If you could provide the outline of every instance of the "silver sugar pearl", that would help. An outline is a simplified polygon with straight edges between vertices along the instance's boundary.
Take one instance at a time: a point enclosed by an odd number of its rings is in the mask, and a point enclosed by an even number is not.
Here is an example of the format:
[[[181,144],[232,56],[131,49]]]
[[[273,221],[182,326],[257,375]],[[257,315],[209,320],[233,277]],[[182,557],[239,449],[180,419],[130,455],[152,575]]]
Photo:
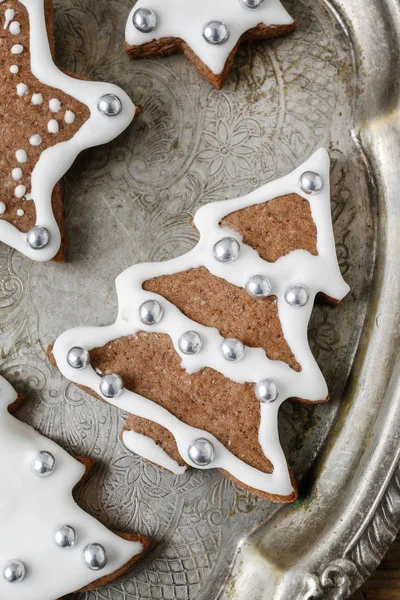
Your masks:
[[[230,263],[234,261],[238,258],[240,251],[240,245],[238,241],[234,238],[230,237],[226,237],[216,242],[213,248],[213,254],[214,258],[220,262],[225,263]]]
[[[221,21],[214,20],[207,22],[203,29],[203,36],[205,40],[209,43],[213,45],[220,45],[224,43],[228,40],[230,34],[227,25]]]
[[[106,565],[108,561],[107,553],[105,549],[101,544],[96,543],[92,543],[85,546],[82,552],[82,559],[85,565],[90,569],[95,571],[102,570]]]
[[[53,538],[56,545],[63,549],[70,548],[74,547],[77,541],[77,534],[76,529],[69,525],[61,525],[54,533]]]
[[[246,284],[246,290],[251,297],[258,298],[267,297],[271,294],[272,290],[272,286],[270,282],[267,278],[262,275],[255,275],[250,278]]]
[[[258,400],[263,403],[271,403],[278,399],[279,394],[279,390],[278,386],[276,382],[270,379],[264,379],[257,383],[255,387],[255,393]]]
[[[143,33],[149,33],[153,31],[156,27],[157,23],[157,18],[155,13],[152,9],[146,8],[139,8],[133,13],[132,20],[133,24],[136,29]]]
[[[21,582],[24,578],[26,573],[26,569],[24,563],[18,559],[14,559],[7,562],[3,567],[2,573],[4,580],[10,583],[17,583]]]
[[[39,250],[45,248],[48,244],[50,240],[50,234],[48,230],[43,227],[35,226],[29,230],[26,235],[26,240],[28,244],[31,248],[35,250]]]
[[[201,350],[202,346],[202,339],[198,333],[194,331],[188,331],[183,334],[180,338],[178,342],[178,347],[182,353],[188,355],[192,355],[196,354]]]
[[[111,373],[103,376],[101,380],[100,387],[100,391],[102,395],[106,398],[115,398],[119,396],[122,392],[124,388],[124,384],[122,378],[117,374]]]
[[[314,194],[318,193],[323,189],[324,185],[324,181],[320,175],[311,171],[309,171],[302,174],[300,180],[300,185],[302,190],[307,194]]]
[[[108,117],[113,117],[119,115],[122,111],[123,108],[121,100],[114,94],[110,93],[102,96],[99,101],[97,107],[100,112],[104,115]]]
[[[306,305],[309,299],[309,292],[305,286],[299,284],[297,285],[293,285],[288,287],[285,293],[285,299],[288,304],[294,307],[302,307]]]
[[[74,347],[69,350],[67,357],[67,361],[70,366],[75,369],[84,369],[89,365],[90,361],[90,357],[89,352],[85,349],[81,347]]]
[[[163,309],[161,305],[158,301],[154,300],[150,300],[145,302],[140,306],[139,311],[139,315],[141,322],[145,325],[152,326],[158,324],[161,320],[163,316]]]
[[[45,451],[40,451],[37,456],[33,461],[31,466],[33,471],[38,477],[43,478],[50,476],[54,472],[55,468],[55,459],[53,455],[49,452]]]
[[[208,466],[213,460],[215,456],[215,452],[213,444],[208,440],[204,438],[198,438],[192,442],[188,450],[188,454],[192,462],[198,466]]]
[[[230,339],[226,339],[222,342],[221,347],[222,353],[225,359],[231,362],[235,362],[239,361],[244,357],[245,351],[245,346],[241,341],[237,339],[232,338]]]
[[[240,0],[243,6],[247,7],[245,8],[256,9],[258,8],[263,4],[264,0]]]

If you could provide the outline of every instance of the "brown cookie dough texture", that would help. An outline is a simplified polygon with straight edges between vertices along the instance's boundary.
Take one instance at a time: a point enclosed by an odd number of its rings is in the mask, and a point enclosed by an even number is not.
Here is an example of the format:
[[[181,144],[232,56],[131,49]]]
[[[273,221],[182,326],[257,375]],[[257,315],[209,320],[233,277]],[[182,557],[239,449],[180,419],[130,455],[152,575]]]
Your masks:
[[[111,372],[117,373],[122,377],[125,387],[161,405],[182,421],[193,427],[208,431],[237,457],[261,471],[269,473],[274,467],[263,453],[258,441],[258,432],[260,421],[260,405],[254,394],[254,384],[237,384],[209,367],[190,375],[179,365],[181,361],[168,335],[141,331],[137,335],[120,338],[90,352],[91,366],[105,374]],[[270,359],[282,361],[298,372],[301,368],[283,336],[275,296],[255,300],[247,292],[210,273],[204,266],[175,274],[157,277],[144,282],[143,289],[159,294],[179,308],[187,317],[205,326],[216,327],[224,337],[236,337],[249,347],[262,347]],[[243,236],[244,242],[254,248],[265,261],[275,262],[278,258],[300,248],[317,255],[317,233],[308,202],[297,194],[290,194],[231,213],[221,221],[221,225],[232,228]],[[130,414],[124,428],[150,437],[181,465],[185,464],[178,451],[174,436],[160,425]],[[292,502],[297,493],[287,497],[276,496],[256,490],[250,490],[260,497],[278,502]],[[241,482],[237,482],[243,489],[248,489]],[[92,390],[86,390],[100,399]]]
[[[26,232],[35,225],[36,215],[34,201],[16,197],[14,191],[16,186],[20,184],[26,186],[26,195],[31,192],[31,176],[34,168],[44,150],[49,147],[72,138],[90,116],[89,108],[83,104],[59,90],[43,85],[32,74],[30,68],[30,40],[28,11],[18,0],[7,0],[0,4],[0,114],[1,142],[0,165],[1,200],[7,208],[0,218],[11,223],[22,232]],[[53,211],[62,236],[61,248],[54,260],[64,261],[65,242],[61,185],[57,184],[54,189],[52,199]],[[49,42],[54,56],[53,9],[52,0],[45,0],[45,13]],[[8,29],[4,29],[5,10],[9,8],[15,11],[14,21],[19,21],[21,28],[20,34],[14,36]],[[27,162],[18,164],[15,152],[20,149],[26,150],[28,157]],[[48,122],[53,119],[57,121],[60,131],[56,134],[48,133]],[[61,109],[57,113],[50,111],[49,102],[52,98],[61,102]],[[28,94],[21,96],[17,95],[17,86],[20,82],[28,86]],[[12,169],[21,167],[23,175],[21,180],[15,181],[12,176]],[[31,145],[29,141],[34,134],[39,134],[43,142],[38,146]],[[41,94],[44,102],[38,106],[32,103],[32,94]],[[68,123],[64,120],[67,109],[75,114],[74,123]],[[10,49],[17,44],[21,44],[25,50],[19,54],[13,54]],[[11,65],[16,65],[19,69],[17,74],[10,72]]]
[[[74,592],[82,592],[89,591],[110,583],[117,579],[136,564],[148,552],[150,545],[150,539],[144,535],[133,533],[123,532],[112,530],[113,533],[126,540],[132,542],[140,542],[143,546],[143,550],[140,554],[136,555],[129,561],[119,569],[113,573],[107,576],[98,579],[81,590],[74,590]],[[73,492],[75,493],[80,486],[84,485],[91,473],[94,467],[94,461],[88,457],[74,456],[75,459],[83,464],[85,468],[85,472],[81,480],[74,487]],[[24,401],[24,397],[19,394],[16,400],[7,408],[11,415],[15,415],[16,411],[21,407]]]
[[[221,90],[226,79],[232,67],[237,52],[239,47],[242,43],[250,43],[254,41],[276,38],[293,32],[296,28],[296,23],[286,25],[268,25],[260,24],[244,33],[239,39],[236,45],[229,55],[223,70],[220,74],[213,73],[207,65],[203,63],[186,42],[179,38],[170,37],[152,41],[145,44],[134,46],[125,43],[125,49],[130,59],[134,59],[162,57],[177,53],[184,53],[196,68],[198,72],[214,86],[217,90]]]

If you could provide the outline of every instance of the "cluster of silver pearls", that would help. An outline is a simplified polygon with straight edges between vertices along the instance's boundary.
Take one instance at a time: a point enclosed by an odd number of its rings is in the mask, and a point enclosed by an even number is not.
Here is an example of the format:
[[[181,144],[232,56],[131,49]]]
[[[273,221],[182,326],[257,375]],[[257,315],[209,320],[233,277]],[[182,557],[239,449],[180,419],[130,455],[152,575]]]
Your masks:
[[[74,347],[69,350],[67,357],[67,361],[70,366],[75,369],[84,369],[89,365],[90,361],[90,357],[89,352],[85,349],[81,347]]]
[[[231,362],[237,362],[241,360],[244,356],[245,352],[245,347],[243,343],[239,340],[234,338],[224,339],[221,345],[221,350],[223,355],[225,359]]]
[[[198,333],[194,331],[187,331],[179,338],[178,343],[179,350],[186,355],[195,355],[201,350],[202,346],[202,339]]]
[[[279,390],[278,386],[276,382],[270,379],[264,379],[257,383],[255,387],[255,393],[258,400],[263,403],[271,403],[277,400],[279,394]]]
[[[95,571],[102,570],[106,565],[108,561],[107,553],[105,549],[101,544],[96,543],[92,543],[85,546],[82,553],[82,559],[85,565],[90,569]]]
[[[132,20],[134,27],[138,30],[143,33],[149,33],[153,31],[156,27],[157,23],[157,18],[155,13],[152,9],[146,8],[139,8],[133,13]]]
[[[103,376],[100,383],[100,391],[102,395],[106,398],[116,398],[121,394],[124,389],[124,384],[122,378],[118,374],[110,373]]]
[[[210,44],[215,45],[219,45],[223,44],[228,40],[230,35],[229,30],[227,26],[224,22],[216,20],[212,20],[205,24],[203,31],[203,36],[206,41]]]
[[[258,298],[268,297],[272,292],[272,286],[269,280],[265,276],[261,275],[256,275],[251,277],[246,284],[246,290],[251,297]]]
[[[213,461],[215,457],[215,450],[213,444],[208,440],[204,438],[198,438],[191,443],[189,447],[188,452],[189,457],[194,464],[198,466],[204,467],[209,465]]]
[[[264,0],[240,0],[241,2],[246,8],[255,9],[259,8],[264,2]]]
[[[26,235],[26,240],[28,244],[31,248],[35,250],[39,250],[45,248],[49,244],[50,240],[50,233],[45,227],[35,226],[29,230]]]
[[[163,316],[163,309],[161,305],[158,301],[154,300],[150,300],[145,302],[140,306],[139,311],[139,317],[141,321],[144,325],[151,326],[158,324],[161,320]]]
[[[9,561],[5,564],[3,568],[2,573],[4,580],[10,583],[17,583],[21,582],[24,578],[26,574],[26,570],[25,566],[23,562],[17,559],[14,559]]]
[[[302,307],[306,305],[309,299],[309,292],[307,288],[302,285],[298,284],[294,285],[288,287],[285,293],[285,299],[288,304],[294,307]]]
[[[324,184],[323,178],[318,174],[311,171],[307,171],[301,175],[300,182],[301,189],[307,194],[311,195],[316,194],[322,191]]]
[[[61,548],[65,549],[74,547],[77,541],[77,534],[76,529],[69,525],[63,525],[55,530],[53,537],[55,544]]]
[[[120,114],[123,108],[122,103],[119,97],[111,93],[109,93],[102,96],[99,101],[97,107],[100,112],[105,116],[110,117],[114,117]]]
[[[56,463],[54,456],[50,452],[46,451],[40,451],[37,456],[33,461],[31,466],[34,473],[39,477],[44,478],[50,476],[54,472]]]
[[[216,260],[223,263],[230,263],[235,261],[239,257],[240,249],[240,245],[238,241],[234,238],[230,237],[225,237],[220,240],[214,244],[213,251],[213,255]]]

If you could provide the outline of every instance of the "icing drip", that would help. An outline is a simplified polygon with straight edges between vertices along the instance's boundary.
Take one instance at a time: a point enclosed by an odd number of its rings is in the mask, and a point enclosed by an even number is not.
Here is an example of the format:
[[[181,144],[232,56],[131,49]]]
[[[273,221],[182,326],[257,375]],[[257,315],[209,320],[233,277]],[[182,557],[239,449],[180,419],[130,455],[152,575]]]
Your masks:
[[[5,19],[4,30],[6,30],[13,19],[15,15],[15,10],[11,8],[7,8],[5,12]]]
[[[234,382],[256,384],[267,378],[276,382],[279,394],[275,402],[262,402],[259,442],[264,453],[275,469],[269,474],[261,472],[240,460],[209,433],[193,428],[182,422],[158,404],[125,389],[120,395],[106,400],[121,409],[142,418],[153,421],[169,430],[175,438],[180,454],[186,463],[193,465],[187,451],[193,439],[204,437],[214,445],[215,457],[209,466],[197,468],[221,468],[249,487],[271,494],[290,496],[293,490],[285,457],[280,445],[277,425],[279,407],[286,398],[298,397],[313,403],[326,399],[328,392],[324,378],[309,348],[307,337],[308,324],[316,294],[321,291],[331,298],[342,299],[350,289],[342,278],[337,261],[330,209],[329,172],[329,157],[325,150],[320,149],[306,163],[287,176],[268,184],[244,197],[206,205],[195,214],[194,222],[200,233],[200,240],[196,247],[185,255],[163,263],[139,264],[128,269],[118,277],[116,282],[119,306],[117,321],[112,326],[97,328],[84,327],[70,330],[60,336],[54,346],[53,353],[60,371],[71,380],[98,393],[101,378],[90,365],[85,369],[78,371],[69,366],[66,356],[71,347],[77,346],[89,350],[106,345],[110,341],[142,331],[153,331],[169,335],[181,360],[181,366],[190,374],[209,366]],[[246,348],[243,358],[238,362],[226,361],[220,351],[223,338],[215,328],[205,327],[184,316],[177,308],[160,296],[143,290],[142,285],[146,280],[191,269],[204,265],[211,273],[242,289],[254,275],[263,275],[271,282],[273,294],[277,297],[279,317],[285,339],[301,368],[300,372],[291,369],[285,362],[269,360],[262,348]],[[255,250],[243,243],[241,236],[235,231],[218,224],[230,213],[295,192],[308,201],[317,232],[317,256],[302,250],[296,250],[272,263],[264,261]],[[239,255],[234,262],[224,263],[214,259],[213,250],[216,242],[228,236],[234,238],[240,247]],[[139,307],[148,300],[156,300],[162,305],[164,316],[157,324],[149,326],[142,323],[139,316]],[[153,462],[166,461],[157,448],[146,445],[136,436],[124,435],[124,440],[131,449],[144,455]],[[198,353],[188,356],[179,349],[179,338],[187,331],[196,331],[203,341],[203,348]],[[307,195],[300,186],[301,175],[308,171],[319,173],[325,183],[323,189],[316,195]],[[308,301],[301,308],[289,304],[285,298],[287,288],[300,283],[308,290]]]
[[[20,208],[21,209],[17,209],[16,214],[17,212],[17,216],[23,216],[25,214],[24,210]]]
[[[17,55],[22,53],[24,49],[22,45],[20,44],[15,44],[11,49],[11,53]]]
[[[0,597],[5,600],[54,600],[88,586],[99,578],[111,576],[144,549],[141,543],[127,541],[112,533],[76,504],[72,495],[72,490],[85,474],[85,467],[54,442],[42,436],[31,427],[11,416],[6,408],[17,400],[17,394],[4,379],[0,376],[0,453],[3,458],[0,464],[2,487],[0,510]],[[87,568],[81,559],[83,549],[87,544],[94,542],[102,544],[108,553],[108,562],[102,570],[97,572]],[[54,532],[63,523],[72,525],[77,530],[77,541],[73,548],[64,549],[57,546],[53,539]],[[4,564],[13,559],[20,559],[26,565],[26,575],[22,581],[10,584],[1,575]],[[47,478],[40,478],[32,470],[32,464],[42,450],[49,453],[55,458],[55,469]]]
[[[138,0],[131,11],[126,25],[125,36],[126,41],[129,46],[138,46],[156,40],[167,38],[179,38],[186,42],[206,66],[215,74],[220,74],[223,70],[229,56],[242,34],[260,24],[269,25],[292,25],[293,20],[284,8],[279,0],[268,0],[255,10],[251,10],[243,6],[239,0],[203,0],[171,0],[167,3],[163,0]],[[219,45],[212,45],[205,40],[202,34],[204,26],[211,20],[217,20],[227,24],[229,31],[229,37],[226,42]],[[155,13],[157,18],[157,26],[149,33],[144,33],[135,28],[132,18],[136,10],[143,7],[152,9]]]
[[[19,67],[16,65],[11,65],[10,68],[10,72],[13,74],[17,74],[19,71]]]
[[[4,202],[0,202],[0,214],[4,214],[6,210],[6,204],[5,206]]]

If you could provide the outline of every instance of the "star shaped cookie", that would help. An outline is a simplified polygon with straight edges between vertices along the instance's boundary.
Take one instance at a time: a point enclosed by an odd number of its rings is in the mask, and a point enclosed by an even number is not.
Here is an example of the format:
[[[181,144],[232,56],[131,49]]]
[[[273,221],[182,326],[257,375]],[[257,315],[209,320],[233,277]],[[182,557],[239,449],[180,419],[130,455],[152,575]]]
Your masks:
[[[135,106],[121,89],[112,84],[91,82],[68,75],[57,68],[53,62],[54,46],[52,0],[3,0],[0,4],[0,54],[1,62],[0,85],[0,125],[1,129],[0,178],[1,191],[0,204],[0,240],[34,260],[45,261],[55,258],[63,260],[65,242],[63,230],[63,208],[59,181],[82,150],[111,141],[128,126],[135,114]]]
[[[202,75],[219,90],[230,71],[238,48],[241,43],[278,37],[295,30],[296,25],[279,0],[138,0],[131,12],[127,21],[125,38],[126,42],[126,50],[130,58],[145,58],[163,56],[183,51]]]
[[[176,474],[182,473],[188,466],[202,469],[217,468],[241,486],[264,498],[280,502],[294,501],[296,490],[279,440],[278,415],[280,405],[289,398],[309,403],[325,402],[329,398],[327,385],[309,347],[307,336],[308,325],[316,295],[321,292],[329,301],[338,302],[350,291],[341,274],[336,255],[330,207],[329,160],[327,152],[321,149],[292,173],[243,197],[205,205],[195,214],[194,223],[200,234],[199,243],[189,252],[171,261],[134,265],[117,277],[118,313],[116,322],[108,327],[81,327],[66,332],[59,337],[53,348],[53,356],[62,374],[99,398],[129,413],[123,436],[124,444],[134,452]]]

